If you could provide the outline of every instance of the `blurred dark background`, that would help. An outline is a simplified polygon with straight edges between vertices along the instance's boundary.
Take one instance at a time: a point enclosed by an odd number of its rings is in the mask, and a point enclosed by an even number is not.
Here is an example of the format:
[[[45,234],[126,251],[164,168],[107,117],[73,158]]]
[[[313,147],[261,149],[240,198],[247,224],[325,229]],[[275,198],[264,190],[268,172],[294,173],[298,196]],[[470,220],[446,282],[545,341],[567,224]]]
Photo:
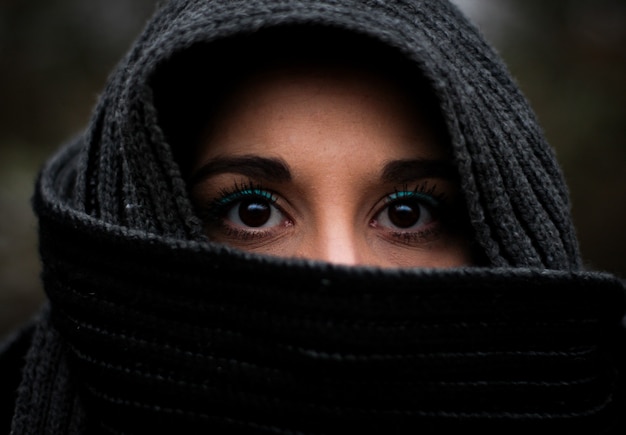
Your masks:
[[[574,217],[585,262],[589,268],[608,271],[626,278],[626,2],[622,0],[456,0],[505,59],[511,71],[533,106],[550,142],[555,148],[570,187]],[[0,338],[35,312],[43,299],[39,276],[35,221],[29,202],[35,175],[46,157],[87,124],[92,109],[109,73],[127,49],[156,7],[157,0],[0,0]]]

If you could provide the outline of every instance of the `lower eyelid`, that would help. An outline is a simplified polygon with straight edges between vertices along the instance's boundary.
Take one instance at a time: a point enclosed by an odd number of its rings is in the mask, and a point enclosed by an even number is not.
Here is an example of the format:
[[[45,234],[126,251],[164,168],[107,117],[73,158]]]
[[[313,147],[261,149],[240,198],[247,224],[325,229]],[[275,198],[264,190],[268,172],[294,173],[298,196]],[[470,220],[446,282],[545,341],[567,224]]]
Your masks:
[[[442,229],[440,224],[436,223],[431,225],[427,228],[415,231],[399,231],[395,230],[390,232],[393,237],[407,240],[414,241],[426,239],[437,236],[442,233]]]
[[[253,230],[237,228],[223,224],[222,223],[221,227],[227,237],[245,241],[261,239],[267,237],[271,235],[271,230],[263,229],[257,230]]]

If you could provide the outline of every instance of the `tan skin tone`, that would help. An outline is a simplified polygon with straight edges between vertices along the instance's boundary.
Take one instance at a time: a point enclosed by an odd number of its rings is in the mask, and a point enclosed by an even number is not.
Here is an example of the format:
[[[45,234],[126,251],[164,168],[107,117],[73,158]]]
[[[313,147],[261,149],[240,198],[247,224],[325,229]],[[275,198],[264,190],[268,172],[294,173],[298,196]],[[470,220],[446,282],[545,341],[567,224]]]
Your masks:
[[[449,158],[442,143],[414,104],[389,82],[373,74],[339,67],[308,67],[276,68],[252,75],[226,100],[197,151],[191,182],[192,198],[206,224],[206,233],[211,239],[246,251],[284,257],[299,257],[347,265],[369,265],[385,267],[452,267],[472,264],[467,236],[453,226],[458,187],[451,174]]]

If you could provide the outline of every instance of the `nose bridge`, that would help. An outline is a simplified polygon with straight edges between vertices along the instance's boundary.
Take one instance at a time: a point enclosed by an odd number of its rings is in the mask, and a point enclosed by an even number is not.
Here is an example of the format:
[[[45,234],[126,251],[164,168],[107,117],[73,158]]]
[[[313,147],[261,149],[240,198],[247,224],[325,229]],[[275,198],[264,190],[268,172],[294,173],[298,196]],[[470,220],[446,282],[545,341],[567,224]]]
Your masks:
[[[363,260],[362,255],[361,243],[352,218],[345,213],[329,208],[322,213],[317,215],[307,235],[303,240],[302,252],[305,257],[313,258],[337,264],[352,265],[361,264]]]

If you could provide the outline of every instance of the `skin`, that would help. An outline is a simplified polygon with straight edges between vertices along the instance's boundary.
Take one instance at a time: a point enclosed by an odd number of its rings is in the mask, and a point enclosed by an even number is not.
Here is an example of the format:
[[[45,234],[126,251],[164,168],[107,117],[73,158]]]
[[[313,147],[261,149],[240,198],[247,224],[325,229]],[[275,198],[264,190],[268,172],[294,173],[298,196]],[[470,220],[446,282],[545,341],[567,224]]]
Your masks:
[[[459,201],[457,184],[448,171],[436,168],[448,167],[450,159],[442,140],[424,116],[424,108],[417,106],[389,81],[375,74],[343,67],[309,65],[276,68],[253,74],[238,85],[221,106],[197,149],[190,183],[192,200],[205,218],[207,235],[213,240],[248,251],[277,256],[306,258],[346,265],[368,265],[386,267],[452,267],[472,264],[468,238],[453,222]],[[397,227],[389,218],[388,197],[395,192],[417,192],[423,197],[428,195],[438,201],[445,196],[445,212],[428,201],[410,203],[420,217],[416,225],[408,228]],[[240,219],[241,197],[231,195],[238,190],[247,193],[270,195],[275,204],[262,197],[258,201],[272,213],[267,225],[251,227]],[[402,171],[389,171],[391,162],[401,162]],[[230,199],[216,211],[216,202],[226,197]]]

